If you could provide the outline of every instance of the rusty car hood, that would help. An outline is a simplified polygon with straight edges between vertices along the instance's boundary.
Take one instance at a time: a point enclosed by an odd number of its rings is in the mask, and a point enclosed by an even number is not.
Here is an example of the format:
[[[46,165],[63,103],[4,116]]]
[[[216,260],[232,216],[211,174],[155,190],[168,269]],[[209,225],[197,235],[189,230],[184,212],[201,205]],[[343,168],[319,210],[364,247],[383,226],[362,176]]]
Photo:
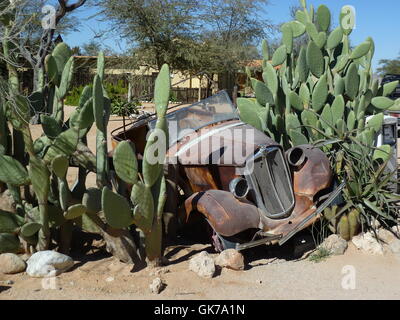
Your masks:
[[[206,165],[215,164],[223,166],[232,166],[243,167],[247,159],[253,155],[262,146],[280,146],[276,142],[271,139],[262,132],[238,120],[232,120],[214,125],[210,125],[188,135],[169,148],[167,156],[170,161],[173,158],[183,165]]]

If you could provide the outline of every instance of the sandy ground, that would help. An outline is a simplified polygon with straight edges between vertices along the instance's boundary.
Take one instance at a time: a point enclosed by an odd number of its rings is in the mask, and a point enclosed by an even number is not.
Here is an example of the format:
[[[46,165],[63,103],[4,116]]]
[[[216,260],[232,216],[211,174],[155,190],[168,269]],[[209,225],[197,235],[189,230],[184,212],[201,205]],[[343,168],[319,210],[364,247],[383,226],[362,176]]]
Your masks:
[[[130,267],[123,264],[110,257],[97,253],[86,256],[85,261],[77,260],[74,269],[54,279],[34,279],[25,274],[10,276],[0,276],[0,299],[9,300],[25,299],[64,300],[74,299],[97,300],[135,300],[139,299],[154,300],[186,300],[190,299],[213,300],[292,300],[373,299],[387,299],[391,300],[400,298],[400,259],[389,255],[383,257],[363,254],[351,246],[344,256],[330,257],[325,262],[315,263],[307,259],[299,261],[288,261],[275,258],[266,259],[258,258],[250,261],[247,270],[238,272],[226,269],[219,271],[214,279],[203,279],[188,269],[188,258],[207,247],[203,245],[195,245],[188,247],[169,248],[170,252],[167,256],[171,264],[161,270],[161,277],[167,286],[160,295],[150,294],[149,286],[155,277],[154,270],[145,269],[139,272],[131,273]],[[355,290],[342,288],[342,282],[346,283],[349,267],[355,272]],[[13,281],[13,285],[6,285],[8,279]]]
[[[53,279],[39,279],[31,278],[25,273],[17,275],[0,275],[0,300],[41,299],[47,300],[58,299],[64,300],[77,299],[101,300],[140,299],[182,300],[193,299],[203,299],[207,300],[222,299],[231,300],[236,299],[245,300],[298,299],[302,300],[315,299],[400,299],[400,258],[387,253],[383,256],[374,256],[358,252],[351,243],[344,256],[331,257],[319,263],[312,262],[307,258],[295,260],[283,250],[277,247],[262,247],[246,253],[247,269],[240,272],[224,269],[218,271],[214,279],[202,279],[188,269],[190,257],[203,250],[213,251],[209,246],[196,244],[170,247],[166,251],[169,264],[161,269],[145,269],[138,272],[132,272],[131,267],[123,264],[108,255],[97,247],[93,247],[88,254],[72,254],[76,264],[73,269]],[[165,290],[159,295],[150,294],[149,285],[158,275],[166,284]],[[354,271],[355,289],[343,289],[342,283],[346,281],[349,270]],[[113,116],[108,127],[110,131],[123,125],[121,119]],[[89,147],[94,150],[95,128],[89,134]],[[31,126],[35,138],[41,135],[41,126]],[[75,173],[71,170],[68,177],[71,184],[75,178]],[[88,184],[94,184],[94,177],[88,179]],[[67,107],[67,115],[74,109]]]

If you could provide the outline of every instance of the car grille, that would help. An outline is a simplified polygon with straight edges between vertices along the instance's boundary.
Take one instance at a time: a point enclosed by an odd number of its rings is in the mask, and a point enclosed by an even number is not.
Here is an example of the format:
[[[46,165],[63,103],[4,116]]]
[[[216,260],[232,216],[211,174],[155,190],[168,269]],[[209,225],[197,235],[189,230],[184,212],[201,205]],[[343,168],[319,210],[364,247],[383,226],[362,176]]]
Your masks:
[[[246,169],[247,171],[246,177],[254,195],[258,207],[263,210],[268,217],[275,219],[285,218],[290,216],[295,205],[295,201],[290,172],[282,150],[276,146],[271,147],[262,147],[258,153],[251,159],[247,163]]]

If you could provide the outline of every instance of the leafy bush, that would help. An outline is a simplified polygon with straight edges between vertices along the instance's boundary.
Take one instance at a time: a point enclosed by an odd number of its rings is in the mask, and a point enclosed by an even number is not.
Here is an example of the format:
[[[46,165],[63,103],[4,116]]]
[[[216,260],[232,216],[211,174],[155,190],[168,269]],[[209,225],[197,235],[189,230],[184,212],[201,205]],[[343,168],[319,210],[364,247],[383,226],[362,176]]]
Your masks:
[[[177,93],[173,91],[172,90],[170,96],[169,100],[170,102],[175,103],[179,102],[178,100]]]
[[[111,101],[112,102],[118,100],[120,100],[126,97],[128,93],[128,89],[125,85],[124,87],[124,82],[121,80],[119,80],[116,85],[115,85],[111,83],[105,83],[105,89]],[[70,90],[68,95],[66,98],[65,103],[66,105],[77,106],[79,103],[79,98],[85,86],[81,85],[82,86],[75,87]]]
[[[70,91],[67,97],[66,96],[65,104],[71,106],[78,106],[80,97],[84,88],[84,86],[77,86],[79,87],[75,87],[71,90]]]
[[[105,88],[108,94],[108,95],[112,102],[117,100],[119,99],[126,98],[128,94],[128,87],[125,86],[123,81],[122,80],[118,80],[117,84],[107,83],[105,84]]]
[[[111,114],[121,116],[126,115],[124,116],[128,116],[132,114],[138,114],[137,107],[141,105],[140,104],[139,101],[135,101],[131,102],[125,101],[119,99],[115,99],[117,100],[112,101],[111,108]]]

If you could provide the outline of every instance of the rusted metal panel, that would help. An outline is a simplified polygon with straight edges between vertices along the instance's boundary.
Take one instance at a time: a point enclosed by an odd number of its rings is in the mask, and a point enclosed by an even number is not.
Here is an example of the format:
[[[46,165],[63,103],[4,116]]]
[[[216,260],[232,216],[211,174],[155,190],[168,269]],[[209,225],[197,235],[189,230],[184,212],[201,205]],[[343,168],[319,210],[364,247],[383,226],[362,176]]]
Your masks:
[[[305,156],[304,162],[298,167],[292,167],[292,171],[294,176],[295,190],[295,206],[290,216],[283,219],[273,219],[269,218],[254,204],[246,200],[238,200],[230,192],[216,191],[211,190],[195,194],[185,202],[186,215],[190,215],[191,211],[197,211],[203,214],[209,221],[215,231],[224,236],[231,236],[252,228],[259,228],[263,231],[273,235],[280,235],[284,236],[288,234],[293,230],[306,218],[313,214],[316,210],[315,196],[321,191],[329,187],[332,179],[332,173],[329,167],[329,161],[323,152],[310,146],[301,146]],[[319,219],[317,215],[301,228],[305,229]]]
[[[207,167],[195,167],[189,166],[191,167],[183,167],[189,182],[192,188],[193,192],[197,192],[206,191],[212,189],[217,190],[218,188],[213,176]]]
[[[171,147],[167,153],[168,157],[177,157],[180,164],[185,165],[204,165],[215,164],[223,166],[244,166],[247,159],[250,156],[262,145],[278,145],[273,140],[269,138],[263,133],[237,120],[224,122],[223,124],[209,126],[190,134],[181,141]]]
[[[330,168],[329,160],[323,152],[319,149],[309,145],[297,147],[303,151],[305,158],[305,162],[298,167],[292,167],[294,188],[295,193],[304,195],[315,196],[319,192],[329,187],[332,181],[332,172]]]
[[[216,232],[224,236],[229,237],[248,229],[257,229],[260,225],[260,213],[256,206],[248,202],[243,202],[236,199],[231,193],[217,190],[210,190],[206,192],[197,193],[193,195],[185,201],[185,209],[188,217],[193,211],[197,211],[201,213],[205,216]]]

